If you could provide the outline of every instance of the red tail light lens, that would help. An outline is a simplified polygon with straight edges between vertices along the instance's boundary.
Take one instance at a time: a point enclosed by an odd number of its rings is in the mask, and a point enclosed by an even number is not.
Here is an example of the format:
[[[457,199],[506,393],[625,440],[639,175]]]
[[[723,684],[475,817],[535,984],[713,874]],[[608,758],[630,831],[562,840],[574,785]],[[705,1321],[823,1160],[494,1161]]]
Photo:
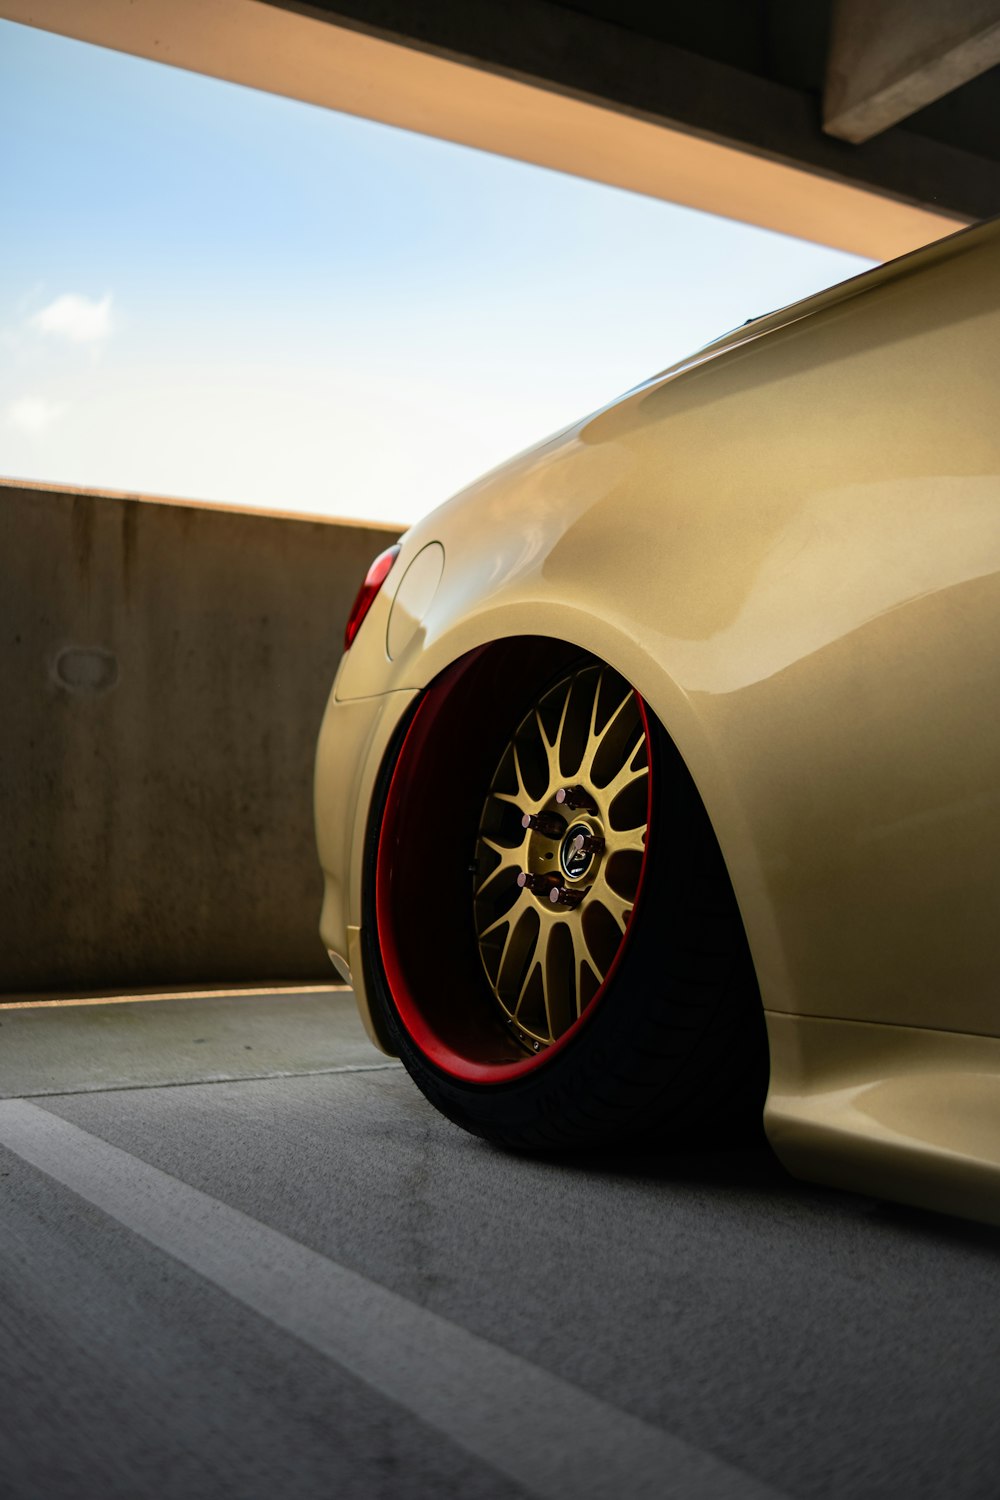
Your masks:
[[[396,544],[381,553],[371,564],[349,614],[345,631],[345,651],[350,648],[376,596],[388,575],[401,549],[400,544]]]

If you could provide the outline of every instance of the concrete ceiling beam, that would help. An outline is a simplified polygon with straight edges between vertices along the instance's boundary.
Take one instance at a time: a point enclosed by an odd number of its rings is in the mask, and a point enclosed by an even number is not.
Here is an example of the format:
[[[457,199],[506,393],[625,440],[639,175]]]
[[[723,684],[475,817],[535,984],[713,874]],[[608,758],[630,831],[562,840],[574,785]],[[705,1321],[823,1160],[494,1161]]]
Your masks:
[[[500,0],[448,5],[439,0],[417,7],[398,0],[335,0],[323,6],[284,0],[0,0],[0,16],[96,44],[692,207],[882,260],[940,237],[964,222],[1000,211],[1000,164],[946,144],[897,130],[858,150],[822,135],[816,98],[732,67],[571,13],[561,49],[553,28],[560,8],[543,0],[509,0],[517,28],[485,24],[500,17]],[[408,15],[413,23],[407,37],[399,30]]]
[[[1000,0],[877,0],[835,0],[824,99],[824,132],[855,145],[864,143],[1000,62]]]

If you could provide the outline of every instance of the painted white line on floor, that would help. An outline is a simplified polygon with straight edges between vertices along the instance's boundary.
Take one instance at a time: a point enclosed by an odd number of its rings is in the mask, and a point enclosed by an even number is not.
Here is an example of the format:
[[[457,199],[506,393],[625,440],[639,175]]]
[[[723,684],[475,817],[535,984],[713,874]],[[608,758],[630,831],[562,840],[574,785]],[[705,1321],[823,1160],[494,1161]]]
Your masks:
[[[118,993],[99,995],[72,996],[46,999],[9,998],[0,1002],[0,1010],[55,1009],[66,1007],[72,1008],[194,999],[221,999],[237,997],[263,997],[280,998],[286,996],[322,994],[348,992],[351,986],[341,983],[301,986],[279,986],[233,989],[229,988],[202,990],[176,990],[159,992]]]
[[[325,1257],[38,1106],[21,1100],[0,1101],[0,1143],[140,1236],[340,1366],[541,1500],[605,1500],[616,1495],[641,1500],[774,1500],[778,1493],[741,1471],[632,1416]]]
[[[311,1069],[274,1070],[256,1073],[214,1073],[191,1077],[114,1083],[104,1082],[77,1087],[71,1086],[5,1093],[0,1090],[0,1099],[38,1099],[67,1097],[80,1095],[186,1087],[197,1087],[222,1083],[238,1083],[292,1079],[385,1071],[402,1071],[402,1063],[387,1059],[383,1062],[335,1065]]]

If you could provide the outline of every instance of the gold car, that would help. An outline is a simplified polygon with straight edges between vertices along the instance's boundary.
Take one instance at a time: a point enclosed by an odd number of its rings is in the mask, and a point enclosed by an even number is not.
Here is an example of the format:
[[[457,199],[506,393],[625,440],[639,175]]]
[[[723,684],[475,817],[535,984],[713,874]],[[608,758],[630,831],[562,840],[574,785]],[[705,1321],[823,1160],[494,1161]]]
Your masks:
[[[326,889],[320,931],[378,1046],[401,1058],[424,1094],[465,1129],[522,1149],[557,1149],[635,1138],[671,1143],[759,1117],[780,1160],[804,1177],[1000,1223],[1000,418],[1000,224],[976,227],[741,328],[485,478],[420,522],[372,566],[355,608],[318,743],[315,816]]]

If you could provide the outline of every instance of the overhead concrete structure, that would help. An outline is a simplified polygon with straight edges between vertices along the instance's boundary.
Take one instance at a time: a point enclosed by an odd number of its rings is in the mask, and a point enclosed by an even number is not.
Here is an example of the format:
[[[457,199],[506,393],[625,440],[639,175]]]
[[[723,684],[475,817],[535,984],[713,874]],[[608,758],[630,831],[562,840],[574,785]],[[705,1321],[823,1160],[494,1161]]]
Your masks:
[[[703,0],[666,6],[650,0],[429,0],[334,0],[308,5],[279,0],[0,0],[0,15],[120,50],[711,211],[883,260],[970,222],[1000,212],[1000,87],[992,62],[1000,0],[811,0]]]
[[[909,0],[839,0],[834,9],[824,105],[824,129],[830,134],[858,144],[868,140],[1000,64],[1000,0]],[[995,109],[997,100],[995,79],[988,89]]]

